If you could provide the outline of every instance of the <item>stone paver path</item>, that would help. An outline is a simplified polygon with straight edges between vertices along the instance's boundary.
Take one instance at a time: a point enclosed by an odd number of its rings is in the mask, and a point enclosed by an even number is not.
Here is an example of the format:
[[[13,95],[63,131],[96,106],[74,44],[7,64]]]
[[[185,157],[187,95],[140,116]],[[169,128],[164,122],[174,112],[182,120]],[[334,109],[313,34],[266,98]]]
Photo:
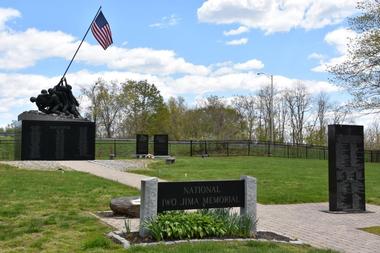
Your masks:
[[[380,253],[380,236],[368,233],[357,229],[376,225],[380,227],[380,206],[367,204],[367,210],[373,213],[337,214],[322,212],[328,210],[328,203],[313,203],[309,204],[275,205],[258,205],[258,230],[266,230],[282,234],[289,237],[296,238],[315,247],[324,248],[329,248],[348,253]]]

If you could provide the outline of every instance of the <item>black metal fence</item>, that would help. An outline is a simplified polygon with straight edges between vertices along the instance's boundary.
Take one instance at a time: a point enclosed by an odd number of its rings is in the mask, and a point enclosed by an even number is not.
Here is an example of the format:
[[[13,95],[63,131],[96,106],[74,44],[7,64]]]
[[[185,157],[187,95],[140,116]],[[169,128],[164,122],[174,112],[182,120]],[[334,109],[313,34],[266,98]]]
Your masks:
[[[300,144],[297,145],[288,143],[276,143],[240,140],[225,140],[221,141],[213,140],[203,140],[199,141],[191,140],[183,140],[179,141],[169,141],[169,154],[175,156],[268,156],[290,158],[313,159],[328,160],[328,148],[325,146],[320,146]],[[136,148],[136,143],[134,139],[96,139],[96,159],[108,159],[116,157],[118,159],[129,158],[134,157]],[[14,160],[14,140],[0,140],[0,160]],[[365,162],[380,162],[380,150],[365,150]],[[153,142],[149,142],[149,150],[153,155]]]

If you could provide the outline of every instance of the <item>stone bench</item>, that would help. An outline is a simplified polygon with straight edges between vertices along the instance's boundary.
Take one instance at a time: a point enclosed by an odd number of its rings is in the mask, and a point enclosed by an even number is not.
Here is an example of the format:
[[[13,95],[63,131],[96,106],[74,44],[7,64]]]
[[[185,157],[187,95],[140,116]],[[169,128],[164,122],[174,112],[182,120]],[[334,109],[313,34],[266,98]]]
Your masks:
[[[165,159],[166,164],[171,164],[175,163],[175,157],[169,157]]]

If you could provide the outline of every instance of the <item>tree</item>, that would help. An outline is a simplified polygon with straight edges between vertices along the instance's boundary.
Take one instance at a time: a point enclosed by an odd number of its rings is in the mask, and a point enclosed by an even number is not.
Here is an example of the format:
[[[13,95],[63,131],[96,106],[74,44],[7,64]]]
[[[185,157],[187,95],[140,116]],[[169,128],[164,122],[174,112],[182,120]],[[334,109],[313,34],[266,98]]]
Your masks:
[[[264,87],[258,91],[258,125],[256,131],[256,135],[258,140],[262,141],[266,141],[270,140],[270,125],[272,113],[271,106],[271,88],[269,85]]]
[[[309,126],[308,127],[308,131],[307,144],[325,145],[326,143],[327,131],[327,113],[330,107],[326,93],[320,92],[315,101],[316,109],[315,111],[316,115],[314,122]]]
[[[240,96],[235,97],[232,102],[236,111],[238,111],[242,118],[243,119],[245,120],[247,127],[248,134],[247,135],[248,139],[251,140],[254,138],[254,131],[255,123],[257,116],[257,99],[254,95],[250,95],[244,96],[240,95]]]
[[[356,38],[352,39],[348,46],[348,58],[343,62],[330,67],[329,72],[333,74],[333,81],[347,88],[354,98],[354,102],[352,106],[359,109],[370,109],[375,112],[380,112],[380,36],[380,0],[364,0],[358,3],[358,9],[363,12],[359,15],[348,20],[352,30],[357,33]]]
[[[167,103],[168,111],[169,109],[170,124],[169,128],[170,128],[169,134],[171,135],[171,139],[178,140],[185,138],[185,134],[184,130],[186,122],[185,121],[185,114],[187,110],[187,108],[185,104],[185,101],[183,97],[178,97],[177,99],[173,97],[170,97]]]
[[[243,122],[241,115],[231,106],[227,105],[223,100],[223,99],[217,96],[208,96],[205,100],[200,102],[195,109],[189,110],[186,114],[186,123],[185,127],[187,130],[189,138],[204,139],[215,139],[219,140],[238,139],[242,138],[243,130],[245,126],[242,126]]]
[[[284,95],[288,108],[289,108],[290,120],[292,131],[292,139],[293,143],[303,143],[304,138],[303,134],[306,121],[306,113],[309,109],[311,100],[310,94],[307,91],[305,87],[302,83],[298,83],[295,89],[285,91],[285,97]]]
[[[142,81],[137,81],[129,80],[122,84],[121,102],[124,114],[123,123],[123,127],[126,128],[126,131],[131,137],[137,133],[147,133],[168,132],[168,119],[166,115],[164,120],[160,121],[160,112],[167,114],[167,110],[163,101],[163,97],[161,96],[159,91],[154,84],[149,84],[146,80]],[[151,128],[154,126],[155,130]],[[155,124],[160,124],[156,126]]]
[[[121,110],[120,97],[120,92],[118,87],[116,83],[108,84],[103,79],[98,79],[94,84],[87,89],[83,88],[82,93],[89,98],[90,102],[89,108],[91,112],[90,116],[97,124],[97,129],[98,133],[102,136],[103,132],[107,138],[112,138],[118,126],[117,121]]]

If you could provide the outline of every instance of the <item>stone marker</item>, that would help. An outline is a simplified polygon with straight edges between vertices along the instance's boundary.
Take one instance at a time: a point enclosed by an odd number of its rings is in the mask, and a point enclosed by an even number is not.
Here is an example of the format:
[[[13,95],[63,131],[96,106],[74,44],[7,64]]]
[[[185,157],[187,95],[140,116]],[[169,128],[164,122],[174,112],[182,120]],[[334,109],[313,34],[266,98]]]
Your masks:
[[[133,218],[139,218],[140,216],[140,198],[139,196],[135,196],[133,197],[121,197],[112,199],[110,203],[110,207],[114,214],[115,215],[121,215]]]
[[[146,221],[156,216],[158,212],[173,210],[199,209],[212,208],[240,207],[240,214],[250,216],[254,222],[251,232],[252,234],[256,233],[256,187],[256,179],[248,176],[242,176],[240,180],[226,180],[204,181],[170,182],[158,182],[157,178],[152,178],[141,181],[141,196],[140,219],[140,236],[144,237],[148,235],[148,231],[143,226]]]
[[[145,179],[141,180],[141,195],[140,218],[140,230],[139,232],[140,236],[144,237],[148,235],[148,231],[147,230],[144,226],[145,221],[155,217],[157,214],[157,197],[158,179],[156,178],[147,178],[149,179]]]
[[[362,212],[366,210],[365,203],[365,186],[364,163],[364,151],[363,126],[347,125],[328,125],[328,141],[329,163],[329,210],[332,211],[357,212]]]

